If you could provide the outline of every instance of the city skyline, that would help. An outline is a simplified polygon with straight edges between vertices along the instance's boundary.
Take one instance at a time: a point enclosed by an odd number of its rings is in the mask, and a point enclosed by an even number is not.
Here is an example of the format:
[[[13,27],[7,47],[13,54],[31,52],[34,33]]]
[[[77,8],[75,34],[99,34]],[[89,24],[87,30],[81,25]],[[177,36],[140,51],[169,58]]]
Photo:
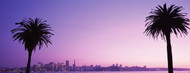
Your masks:
[[[75,61],[74,59],[74,63],[73,65],[69,65],[69,61],[67,60],[66,59],[65,63],[60,63],[50,62],[46,64],[45,64],[41,62],[36,63],[38,64],[31,65],[31,71],[34,72],[69,72],[69,71],[73,72],[77,71],[76,72],[94,71],[167,71],[167,68],[155,68],[147,67],[146,65],[144,66],[124,66],[121,64],[113,64],[108,66],[104,66],[104,67],[100,65],[89,65],[75,66]],[[26,68],[26,67],[0,67],[0,72],[25,72]],[[190,69],[188,68],[174,68],[174,71],[189,71]]]
[[[112,0],[90,0],[64,0],[50,1],[52,0],[40,1],[35,0],[33,1],[27,1],[21,0],[19,1],[1,0],[0,3],[1,16],[0,19],[2,22],[0,25],[1,36],[0,47],[0,67],[22,67],[26,66],[27,62],[27,53],[24,49],[23,45],[12,39],[11,29],[16,28],[15,23],[22,21],[23,18],[32,18],[39,17],[45,19],[52,28],[55,35],[51,37],[52,44],[47,47],[43,46],[41,50],[37,50],[33,53],[31,65],[35,64],[38,62],[48,63],[49,62],[62,62],[66,60],[77,60],[76,65],[84,65],[84,64],[88,65],[95,64],[103,66],[108,66],[112,64],[121,64],[125,66],[143,66],[145,65],[149,67],[167,67],[166,45],[165,41],[159,38],[154,40],[150,37],[147,37],[143,32],[145,29],[145,17],[149,15],[149,12],[153,9],[158,5],[163,5],[165,2],[169,5],[174,4],[178,6],[181,6],[185,9],[181,12],[188,13],[187,18],[190,18],[190,9],[189,0],[177,1],[153,0],[118,0],[120,1]],[[189,35],[184,37],[172,35],[172,41],[174,68],[178,67],[183,68],[190,68],[190,52],[189,54],[190,49],[189,42],[190,44],[190,39]],[[189,29],[188,32],[190,33]]]

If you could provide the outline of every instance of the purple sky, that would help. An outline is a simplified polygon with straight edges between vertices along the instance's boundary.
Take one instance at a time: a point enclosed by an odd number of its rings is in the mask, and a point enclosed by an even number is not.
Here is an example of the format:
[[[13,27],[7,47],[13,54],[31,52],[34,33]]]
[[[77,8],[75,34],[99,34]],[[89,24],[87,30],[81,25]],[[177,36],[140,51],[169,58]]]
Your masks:
[[[164,3],[171,4],[175,4],[184,8],[183,12],[190,14],[190,0],[181,0],[175,1],[171,0],[165,1],[167,0],[49,0],[34,0],[30,1],[20,0],[0,0],[0,20],[1,21],[0,28],[1,37],[0,44],[0,67],[15,67],[26,66],[28,56],[27,51],[25,51],[23,45],[17,41],[13,41],[11,32],[11,29],[16,28],[14,23],[22,21],[23,18],[33,18],[38,17],[43,18],[48,21],[47,23],[51,26],[55,35],[51,38],[53,45],[49,45],[48,49],[45,45],[41,50],[37,50],[33,53],[32,58],[32,65],[38,62],[48,63],[51,62],[65,62],[65,60],[70,60],[71,64],[75,58],[77,65],[97,65],[107,66],[118,63],[124,66],[135,66],[133,65],[152,67],[167,67],[166,46],[166,42],[160,39],[155,40],[143,34],[145,22],[145,17],[149,15],[149,12],[153,9],[158,5],[163,5]],[[189,35],[181,38],[180,36],[178,37],[172,35],[172,41],[173,55],[174,67],[181,67],[190,68],[190,39]],[[190,15],[187,16],[190,18]]]

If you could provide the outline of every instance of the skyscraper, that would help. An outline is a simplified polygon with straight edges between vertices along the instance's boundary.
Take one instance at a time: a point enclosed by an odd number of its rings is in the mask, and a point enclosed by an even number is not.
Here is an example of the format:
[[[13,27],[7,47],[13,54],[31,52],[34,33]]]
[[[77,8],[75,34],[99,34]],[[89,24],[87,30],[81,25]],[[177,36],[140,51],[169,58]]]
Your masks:
[[[69,67],[69,60],[66,60],[66,69],[69,70],[70,70]]]
[[[74,59],[73,70],[74,72],[76,69],[75,61]]]
[[[69,60],[66,60],[66,66],[69,66]]]

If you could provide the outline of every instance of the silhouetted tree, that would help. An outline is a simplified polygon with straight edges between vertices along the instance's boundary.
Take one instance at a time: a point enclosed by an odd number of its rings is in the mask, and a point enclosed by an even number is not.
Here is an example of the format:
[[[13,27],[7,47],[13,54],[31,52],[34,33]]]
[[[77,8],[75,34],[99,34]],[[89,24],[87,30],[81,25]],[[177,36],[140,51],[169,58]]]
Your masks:
[[[150,35],[155,39],[156,37],[157,39],[160,34],[161,36],[161,38],[165,40],[166,40],[167,44],[167,50],[168,66],[168,73],[173,73],[173,69],[172,54],[172,50],[170,38],[170,34],[173,33],[176,35],[178,35],[178,33],[182,36],[183,34],[187,35],[188,34],[187,29],[189,29],[188,24],[189,26],[189,20],[190,19],[186,18],[185,19],[186,13],[180,13],[181,9],[182,10],[184,9],[180,6],[170,5],[172,6],[167,7],[167,5],[165,4],[162,6],[158,5],[155,9],[150,12],[151,15],[146,17],[146,21],[148,21],[145,26],[147,27],[144,32],[145,33],[147,34],[145,35]]]
[[[32,51],[36,50],[37,46],[38,46],[40,50],[43,45],[44,43],[46,46],[46,48],[48,43],[52,44],[51,43],[50,38],[53,34],[49,31],[52,31],[50,26],[47,24],[46,23],[47,21],[46,20],[44,21],[43,22],[41,18],[35,18],[35,20],[34,20],[30,18],[29,19],[25,19],[19,23],[16,23],[16,25],[20,25],[18,27],[10,31],[12,32],[14,41],[17,40],[23,44],[24,44],[25,48],[26,51],[27,49],[28,53],[28,59],[26,73],[30,73],[30,65],[31,61]]]

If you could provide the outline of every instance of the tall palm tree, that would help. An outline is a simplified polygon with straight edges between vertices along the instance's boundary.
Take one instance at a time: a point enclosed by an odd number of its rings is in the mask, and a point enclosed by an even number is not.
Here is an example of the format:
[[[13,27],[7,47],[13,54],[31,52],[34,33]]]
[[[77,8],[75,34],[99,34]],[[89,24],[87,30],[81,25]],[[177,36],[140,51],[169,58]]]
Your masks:
[[[147,34],[145,35],[149,35],[153,37],[154,38],[158,38],[159,35],[161,35],[161,38],[165,40],[166,40],[167,44],[167,51],[168,67],[168,73],[173,73],[173,69],[172,56],[172,49],[171,45],[170,34],[173,33],[176,35],[180,34],[182,36],[183,34],[187,35],[188,34],[187,29],[189,29],[188,24],[189,26],[189,20],[190,19],[186,18],[185,19],[186,13],[179,13],[184,9],[180,6],[170,5],[172,6],[167,7],[167,5],[165,4],[162,6],[158,5],[155,9],[150,12],[151,15],[147,16],[146,19],[147,22],[145,26],[146,26],[146,28],[144,32],[145,33]]]
[[[20,25],[16,28],[11,30],[11,33],[12,31],[14,41],[17,40],[22,43],[25,47],[25,50],[29,51],[28,52],[28,59],[26,73],[30,73],[30,65],[31,61],[32,51],[36,50],[37,46],[38,46],[40,50],[44,43],[46,46],[46,48],[48,43],[52,44],[51,43],[50,38],[53,34],[49,31],[52,31],[50,26],[47,23],[46,25],[46,20],[44,21],[43,22],[41,18],[35,18],[34,20],[30,18],[29,19],[25,19],[19,23],[16,23],[16,25]]]

